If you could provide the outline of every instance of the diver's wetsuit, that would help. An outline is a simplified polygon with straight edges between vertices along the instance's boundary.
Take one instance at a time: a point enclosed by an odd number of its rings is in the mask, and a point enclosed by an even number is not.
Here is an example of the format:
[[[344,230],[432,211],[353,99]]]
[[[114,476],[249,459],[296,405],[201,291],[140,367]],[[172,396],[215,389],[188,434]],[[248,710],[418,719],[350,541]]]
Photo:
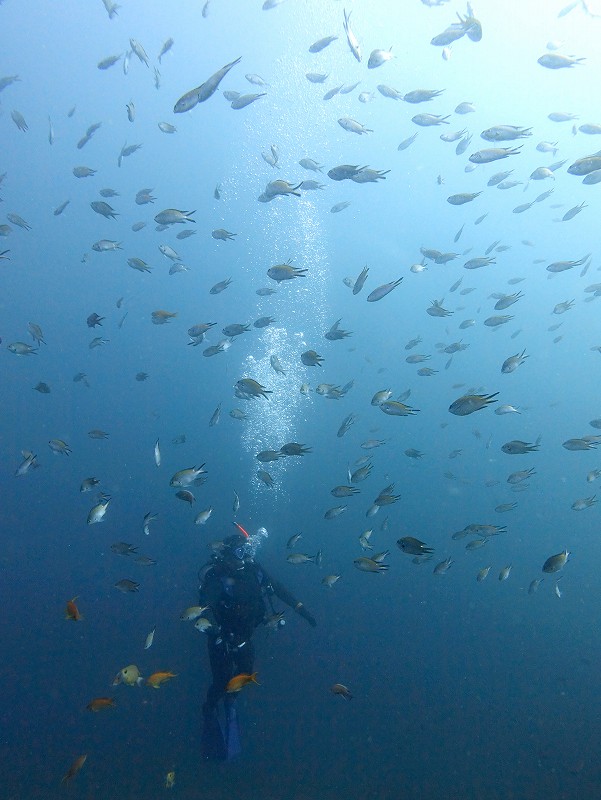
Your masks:
[[[235,719],[234,696],[225,692],[228,681],[237,674],[253,672],[254,658],[254,648],[251,639],[256,627],[265,621],[267,612],[265,597],[275,595],[307,620],[314,627],[317,622],[300,602],[280,583],[269,576],[259,563],[249,558],[234,557],[236,549],[231,546],[225,548],[221,556],[203,570],[199,601],[201,605],[209,606],[216,624],[215,632],[209,631],[207,639],[212,678],[212,683],[207,692],[206,700],[202,707],[204,720],[203,737],[203,756],[218,760],[229,758],[239,753],[239,741],[232,745]],[[218,703],[224,699],[225,722],[220,728],[217,718]]]
[[[208,635],[208,646],[213,682],[207,693],[207,704],[214,706],[224,696],[226,683],[236,674],[243,673],[252,674],[254,661],[254,649],[251,640],[254,629],[264,622],[267,613],[265,595],[276,595],[279,599],[302,615],[312,626],[316,624],[314,619],[291,593],[278,581],[270,577],[258,561],[248,560],[234,562],[230,559],[221,559],[209,568],[205,575],[200,588],[200,605],[209,605],[219,629],[219,634]]]

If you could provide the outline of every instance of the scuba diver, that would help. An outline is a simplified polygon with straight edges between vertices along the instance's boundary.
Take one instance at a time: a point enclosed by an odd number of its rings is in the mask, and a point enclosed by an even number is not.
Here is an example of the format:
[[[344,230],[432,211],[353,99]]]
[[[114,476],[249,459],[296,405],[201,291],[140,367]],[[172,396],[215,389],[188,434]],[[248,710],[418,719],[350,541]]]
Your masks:
[[[253,672],[254,648],[251,640],[255,629],[268,619],[266,600],[271,610],[273,620],[282,616],[276,615],[272,603],[273,595],[292,608],[312,626],[316,627],[316,621],[303,605],[281,583],[269,576],[265,570],[253,557],[258,545],[268,532],[262,527],[252,538],[238,523],[233,523],[239,532],[227,537],[209,563],[199,569],[200,587],[200,606],[208,606],[215,623],[207,632],[208,649],[212,678],[203,707],[202,756],[211,760],[228,760],[240,754],[241,748],[234,692],[228,692],[226,687],[232,678],[239,675],[251,676]],[[223,710],[218,709],[222,700]]]

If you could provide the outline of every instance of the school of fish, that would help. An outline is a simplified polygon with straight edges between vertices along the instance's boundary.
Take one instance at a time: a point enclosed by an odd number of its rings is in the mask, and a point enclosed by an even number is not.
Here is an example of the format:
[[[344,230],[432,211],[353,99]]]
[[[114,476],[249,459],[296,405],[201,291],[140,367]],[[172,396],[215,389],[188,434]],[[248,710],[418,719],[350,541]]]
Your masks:
[[[405,86],[402,30],[391,29],[392,42],[370,42],[361,32],[361,14],[378,14],[377,8],[340,8],[337,29],[321,30],[316,40],[296,43],[315,67],[297,76],[317,113],[302,125],[326,124],[323,137],[346,136],[349,163],[338,163],[316,147],[305,153],[301,124],[294,153],[274,140],[258,152],[246,189],[258,205],[255,220],[236,217],[227,165],[217,184],[194,185],[200,211],[145,185],[131,198],[104,186],[102,161],[91,140],[108,143],[125,126],[134,134],[139,116],[158,113],[134,99],[141,79],[154,81],[160,110],[155,123],[166,144],[180,137],[198,137],[211,122],[211,106],[227,103],[233,116],[258,114],[280,90],[281,74],[253,72],[252,53],[224,52],[204,74],[188,68],[174,38],[166,38],[155,60],[135,37],[125,37],[124,51],[88,64],[105,75],[120,68],[132,99],[113,110],[123,123],[83,120],[76,107],[27,117],[17,107],[27,104],[28,86],[17,74],[0,77],[0,97],[14,108],[2,117],[3,136],[45,137],[52,152],[69,138],[73,182],[93,186],[91,197],[60,198],[48,214],[58,226],[70,219],[95,231],[79,265],[85,282],[85,269],[104,269],[114,295],[114,305],[93,302],[75,312],[87,352],[61,365],[73,374],[69,392],[92,390],[102,370],[120,369],[130,325],[178,328],[177,348],[170,353],[157,335],[153,340],[157,355],[132,377],[142,391],[162,369],[160,361],[188,358],[219,400],[209,408],[203,396],[195,412],[204,431],[174,435],[159,419],[149,421],[146,448],[131,464],[153,464],[155,486],[172,489],[172,505],[152,508],[140,519],[136,542],[114,541],[108,548],[128,573],[111,585],[126,596],[144,593],[144,579],[132,570],[157,563],[137,550],[159,534],[164,519],[174,514],[207,545],[223,536],[233,517],[257,516],[257,506],[240,504],[241,485],[247,482],[265,505],[296,489],[295,469],[318,471],[322,459],[335,457],[330,486],[312,485],[306,521],[293,520],[270,541],[286,564],[327,570],[324,577],[305,570],[299,579],[319,583],[335,593],[338,580],[385,581],[404,568],[402,552],[415,568],[427,566],[434,581],[452,579],[452,565],[471,558],[473,580],[480,585],[491,571],[509,585],[519,568],[520,544],[511,563],[495,558],[495,542],[512,536],[511,516],[528,505],[528,493],[549,455],[566,457],[566,471],[580,470],[583,497],[574,497],[569,510],[586,511],[598,503],[587,487],[601,476],[592,459],[601,442],[601,411],[595,389],[580,392],[592,430],[565,411],[566,436],[538,417],[517,378],[551,354],[528,344],[532,325],[548,331],[548,347],[574,348],[572,358],[595,360],[601,351],[594,329],[577,333],[577,307],[601,297],[601,282],[584,278],[597,267],[594,240],[581,227],[577,253],[563,246],[564,228],[588,218],[593,227],[599,205],[593,185],[601,182],[601,152],[594,143],[601,121],[587,119],[587,108],[549,109],[547,119],[497,119],[493,108],[478,114],[478,101],[448,102],[465,87],[444,85],[444,65],[469,47],[487,48],[486,14],[468,5],[454,16],[445,0],[415,0],[412,13],[433,13],[431,47],[440,51],[440,66],[419,78],[435,87]],[[340,271],[335,247],[330,254],[328,325],[320,333],[296,330],[294,315],[282,320],[282,303],[317,305],[322,286],[302,251],[283,260],[276,247],[252,267],[254,286],[241,302],[226,302],[231,285],[240,280],[234,268],[218,282],[185,284],[219,248],[243,249],[256,224],[286,204],[309,204],[343,232],[386,185],[406,215],[411,181],[429,181],[441,188],[437,207],[432,208],[431,241],[411,240],[412,229],[403,227],[402,257],[371,260],[369,245]],[[1,331],[5,372],[24,368],[36,399],[36,415],[66,387],[45,365],[46,352],[66,346],[60,333],[22,307],[20,329]],[[65,435],[74,428],[68,421],[47,440],[31,439],[22,425],[20,451],[11,454],[15,479],[36,485],[37,472],[78,457],[86,437],[110,449],[116,432],[93,426],[78,438]],[[437,476],[431,496],[448,491],[462,495],[463,527],[433,528],[424,509],[423,525],[405,527],[402,503],[428,460]],[[2,271],[23,269],[23,242],[46,223],[23,207],[13,212],[20,165],[6,162],[0,181],[5,218],[0,225]],[[227,498],[210,496],[211,477],[220,470],[220,453],[212,448],[203,428],[229,425],[231,440],[241,441],[249,421],[262,432],[249,474],[239,474]],[[116,534],[126,491],[102,477],[104,460],[81,462],[79,493],[91,499],[81,514],[82,527],[101,524]],[[522,573],[514,591],[532,595],[542,586],[559,599],[571,550],[579,549],[579,513],[571,530],[551,531],[536,573]],[[287,441],[272,436],[269,405],[299,407],[316,423],[333,408],[338,412],[329,440]],[[159,663],[146,679],[135,664],[119,668],[107,663],[107,686],[162,688],[179,674]],[[545,54],[533,53],[532,62],[545,73],[585,73],[588,54],[567,53],[562,42],[549,41]],[[479,486],[446,468],[448,458],[458,463],[475,438],[486,466]],[[85,579],[66,590],[65,620],[87,626],[96,611],[85,604]],[[144,286],[166,275],[181,283],[164,290],[166,308],[139,304],[132,279]],[[393,126],[408,133],[388,155],[388,162],[371,166],[371,142]],[[556,222],[556,239],[542,242],[524,221],[544,208]],[[533,274],[552,280],[552,299],[536,312],[519,312],[539,289]],[[341,569],[330,536],[335,527],[351,536],[356,552]],[[121,171],[144,154],[144,143],[118,143],[113,161]],[[589,0],[579,0],[560,10],[559,19],[578,13],[593,23],[599,15]],[[115,428],[137,410],[119,398],[106,397]],[[378,331],[374,303],[394,309],[398,329]],[[180,615],[202,633],[211,627],[200,606],[191,606]],[[437,269],[447,289],[426,301],[421,286]],[[120,712],[115,698],[98,695],[85,707],[92,712]],[[488,247],[472,245],[488,217],[498,217]],[[408,307],[422,309],[420,330],[404,328],[403,315]],[[200,286],[203,293],[196,318],[180,310]],[[160,74],[178,70],[179,93],[167,94]],[[470,495],[484,489],[486,512],[472,517]],[[425,137],[430,137],[430,164],[411,157]],[[236,692],[257,679],[255,674],[235,676],[226,691]],[[363,351],[361,325],[378,341],[378,353]],[[481,359],[495,364],[496,379],[482,386]],[[121,24],[118,4],[101,0],[111,25]],[[336,74],[327,73],[319,60],[337,47]],[[446,449],[447,432],[460,430],[466,447]],[[69,783],[84,765],[87,754],[75,760],[62,779]],[[256,0],[257,13],[278,9],[284,0]],[[249,357],[236,355],[242,346],[255,350],[256,371],[248,371]],[[140,651],[153,647],[155,627],[140,636]],[[203,20],[220,11],[218,0],[200,6]],[[419,442],[436,433],[439,449],[434,453]],[[351,690],[337,682],[330,691],[350,701]],[[159,186],[154,164],[148,164],[147,185]],[[475,414],[488,438],[462,418]],[[223,373],[211,371],[214,360],[228,361]],[[508,195],[517,199],[499,212],[497,204]],[[373,362],[383,365],[376,375],[362,367]],[[172,788],[176,773],[168,771],[164,786]],[[470,126],[470,114],[485,122],[485,127]],[[276,352],[267,342],[292,342]],[[177,396],[178,386],[165,384],[165,392]],[[300,552],[303,536],[312,546]],[[197,454],[185,449],[193,440]]]

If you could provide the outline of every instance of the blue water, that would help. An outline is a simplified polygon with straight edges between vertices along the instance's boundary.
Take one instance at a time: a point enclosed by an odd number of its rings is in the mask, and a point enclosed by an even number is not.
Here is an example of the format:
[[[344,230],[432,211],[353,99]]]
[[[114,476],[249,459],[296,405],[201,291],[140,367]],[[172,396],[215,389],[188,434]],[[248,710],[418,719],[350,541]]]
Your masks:
[[[165,775],[175,770],[174,796],[182,798],[488,798],[596,798],[599,784],[597,687],[599,582],[598,505],[575,512],[573,502],[596,494],[586,475],[601,465],[596,451],[568,452],[562,442],[597,432],[588,422],[600,416],[597,299],[585,289],[599,280],[598,189],[567,173],[568,165],[600,147],[577,126],[601,121],[594,88],[600,84],[598,8],[538,0],[480,1],[473,9],[483,28],[482,41],[457,40],[447,61],[429,41],[466,12],[462,1],[429,8],[418,0],[347,3],[364,58],[357,63],[345,42],[341,1],[291,0],[264,11],[259,0],[210,0],[205,17],[199,0],[125,0],[111,20],[101,2],[2,2],[0,76],[20,76],[0,93],[0,221],[13,229],[0,243],[0,290],[2,569],[0,753],[3,798],[163,797]],[[315,630],[287,609],[285,628],[256,631],[258,681],[239,696],[244,752],[239,761],[215,766],[200,759],[200,705],[210,681],[204,637],[178,615],[197,600],[197,569],[210,558],[209,544],[232,532],[234,490],[240,497],[239,523],[270,532],[257,557],[315,614]],[[518,154],[465,173],[470,153],[489,146],[479,132],[499,123],[533,128]],[[237,57],[242,57],[210,99],[184,115],[172,113],[176,100]],[[209,474],[191,509],[168,485],[174,471],[204,463]],[[355,569],[360,534],[372,527],[374,552],[388,550],[389,573],[375,576]],[[202,350],[222,340],[221,327],[268,315],[277,322],[238,337],[224,353],[206,358]],[[256,199],[271,180],[318,180],[325,188],[260,204]],[[144,677],[159,669],[178,674],[159,689],[111,685],[116,673],[134,663]],[[388,417],[369,401],[379,389],[410,393],[414,417]],[[365,454],[372,454],[373,472],[347,502],[329,494]],[[181,225],[157,232],[153,216],[167,207],[195,212],[194,237],[177,240]],[[391,171],[379,183],[332,182],[326,172],[340,163]],[[496,404],[465,418],[448,414],[453,400],[473,392],[499,393]],[[508,526],[473,553],[452,534],[471,523]],[[306,456],[261,465],[255,454],[294,440],[313,448]],[[378,83],[405,93],[417,88],[445,89],[436,100],[416,106],[381,96]],[[550,41],[585,63],[550,71],[536,63]],[[410,534],[435,549],[432,559],[417,566],[395,543]],[[323,567],[289,565],[286,541],[299,531],[298,552],[323,552]],[[46,341],[35,354],[18,357],[6,348],[13,342],[31,343],[27,323],[40,324]],[[270,399],[238,400],[232,387],[247,376],[271,389]],[[457,252],[456,260],[415,273],[422,247]],[[131,36],[145,46],[149,69],[133,55],[103,72],[97,62],[127,51]],[[266,270],[289,259],[308,275],[276,286]],[[131,543],[158,563],[143,567],[109,549],[118,540]],[[497,241],[510,249],[490,253],[497,263],[471,272],[462,266]],[[267,94],[242,110],[232,110],[222,90]],[[438,136],[465,128],[474,136],[463,156]],[[366,517],[375,496],[391,482],[400,501]],[[85,524],[100,490],[112,497],[102,525]],[[540,434],[540,451],[508,456],[500,448],[512,438],[534,443]],[[187,328],[204,321],[217,323],[200,347],[188,346]],[[520,185],[505,191],[486,185],[491,175],[510,168]],[[542,563],[565,548],[572,554],[562,572],[544,576]],[[424,112],[450,116],[450,124],[420,129],[410,118]],[[160,244],[173,246],[189,270],[172,276]],[[552,276],[545,268],[550,262],[580,259],[590,252],[591,262]],[[319,382],[341,385],[355,384],[340,401],[314,392]],[[395,58],[374,70],[366,68],[370,50],[391,47]],[[368,292],[402,276],[402,284],[378,303],[366,303]],[[493,292],[524,294],[508,311],[495,312]],[[343,130],[336,121],[348,115],[374,131],[361,137]],[[354,296],[342,279],[357,277],[366,263],[370,270],[364,291]],[[40,468],[16,478],[23,450],[35,452]],[[115,698],[116,707],[93,715],[84,707],[101,695]],[[94,214],[89,202],[104,199],[119,213],[115,221]],[[532,467],[526,491],[513,491],[506,477]],[[500,373],[504,359],[525,350],[529,358],[511,374]],[[528,181],[532,170],[565,159],[552,178]],[[60,779],[82,753],[88,759],[67,790]],[[338,319],[353,336],[331,343],[323,334]],[[303,367],[299,354],[313,348],[324,358],[323,367]],[[312,42],[332,33],[340,38],[317,55],[307,51]],[[519,215],[511,211],[552,187],[553,195]],[[122,249],[98,254],[91,246],[101,238],[120,242]],[[65,604],[76,595],[82,621],[64,620]],[[463,207],[445,202],[451,194],[483,191]],[[326,90],[358,81],[357,89],[323,102]],[[434,299],[454,313],[442,320],[425,313]],[[113,586],[124,577],[139,582],[139,592],[123,594]],[[143,275],[126,265],[129,257],[147,260],[153,272]],[[495,331],[483,321],[496,312],[514,317]],[[325,166],[322,174],[303,170],[297,162],[309,156]],[[135,205],[136,191],[153,187],[154,205]],[[150,323],[158,308],[178,314],[168,325]],[[338,681],[352,689],[351,703],[330,693]],[[96,121],[103,124],[81,151],[75,145]],[[72,454],[54,455],[47,442],[64,439]],[[273,144],[279,151],[279,170],[261,158]],[[342,439],[335,434],[349,412],[357,421]],[[459,340],[470,347],[450,357],[441,348]],[[522,414],[494,415],[501,402],[516,405]],[[197,512],[213,507],[207,526],[194,526]],[[123,143],[143,148],[116,164]],[[308,83],[305,72],[330,73],[324,84]],[[211,238],[218,227],[237,234],[233,242]],[[540,141],[557,142],[557,155],[535,150]],[[145,537],[141,522],[148,511],[159,514]],[[93,311],[106,319],[92,332],[85,320]],[[95,475],[97,490],[80,494],[81,481]],[[92,178],[74,178],[77,165],[98,170]],[[561,110],[579,118],[553,123],[548,115]],[[348,505],[335,520],[323,519],[328,507]],[[208,289],[229,277],[233,284],[218,296]],[[30,128],[22,133],[10,117],[20,111]],[[273,475],[272,489],[256,478],[259,467]],[[584,200],[587,206],[569,222],[561,217]],[[378,450],[360,448],[371,437],[387,440]],[[432,572],[449,555],[454,563],[445,575]],[[158,65],[157,54],[170,36],[175,44]],[[258,73],[269,85],[262,90],[244,78]],[[275,353],[287,374],[277,375],[268,360]],[[404,361],[415,352],[432,357],[421,365]],[[24,217],[31,231],[9,222],[8,213]],[[552,314],[555,304],[575,300],[564,315]],[[342,576],[330,590],[320,580],[329,573]],[[453,112],[465,100],[476,109],[466,116]],[[397,145],[417,131],[416,143],[400,152]],[[160,439],[163,463],[154,464],[153,446]],[[159,131],[159,121],[178,127],[172,135]],[[156,626],[154,645],[144,650],[146,635]],[[491,565],[489,577],[477,583],[478,569]],[[240,422],[228,414],[237,407],[249,416]],[[351,205],[336,215],[329,208],[345,200]],[[105,430],[109,439],[90,439],[92,429]],[[266,285],[278,290],[267,298],[255,293]],[[513,501],[516,509],[501,514],[493,509]],[[99,190],[111,187],[120,195],[102,199]],[[543,577],[537,593],[527,593],[532,580]],[[424,453],[418,461],[404,454],[411,447]],[[95,335],[110,341],[90,350]],[[208,426],[220,402],[220,421]],[[50,394],[32,390],[42,380]]]

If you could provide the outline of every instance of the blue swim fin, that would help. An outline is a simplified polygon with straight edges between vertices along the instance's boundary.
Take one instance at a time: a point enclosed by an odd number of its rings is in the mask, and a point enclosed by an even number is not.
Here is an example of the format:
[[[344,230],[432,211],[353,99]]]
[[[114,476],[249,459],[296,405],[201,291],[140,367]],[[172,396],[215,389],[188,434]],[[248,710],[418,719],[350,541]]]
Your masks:
[[[225,761],[228,757],[225,740],[222,732],[222,728],[217,715],[216,707],[210,707],[206,704],[202,708],[203,714],[203,725],[201,739],[201,750],[203,758],[213,761]]]
[[[240,755],[242,751],[239,725],[236,707],[234,698],[226,697],[224,701],[225,722],[222,728],[222,731],[226,754],[225,759],[230,760]]]

